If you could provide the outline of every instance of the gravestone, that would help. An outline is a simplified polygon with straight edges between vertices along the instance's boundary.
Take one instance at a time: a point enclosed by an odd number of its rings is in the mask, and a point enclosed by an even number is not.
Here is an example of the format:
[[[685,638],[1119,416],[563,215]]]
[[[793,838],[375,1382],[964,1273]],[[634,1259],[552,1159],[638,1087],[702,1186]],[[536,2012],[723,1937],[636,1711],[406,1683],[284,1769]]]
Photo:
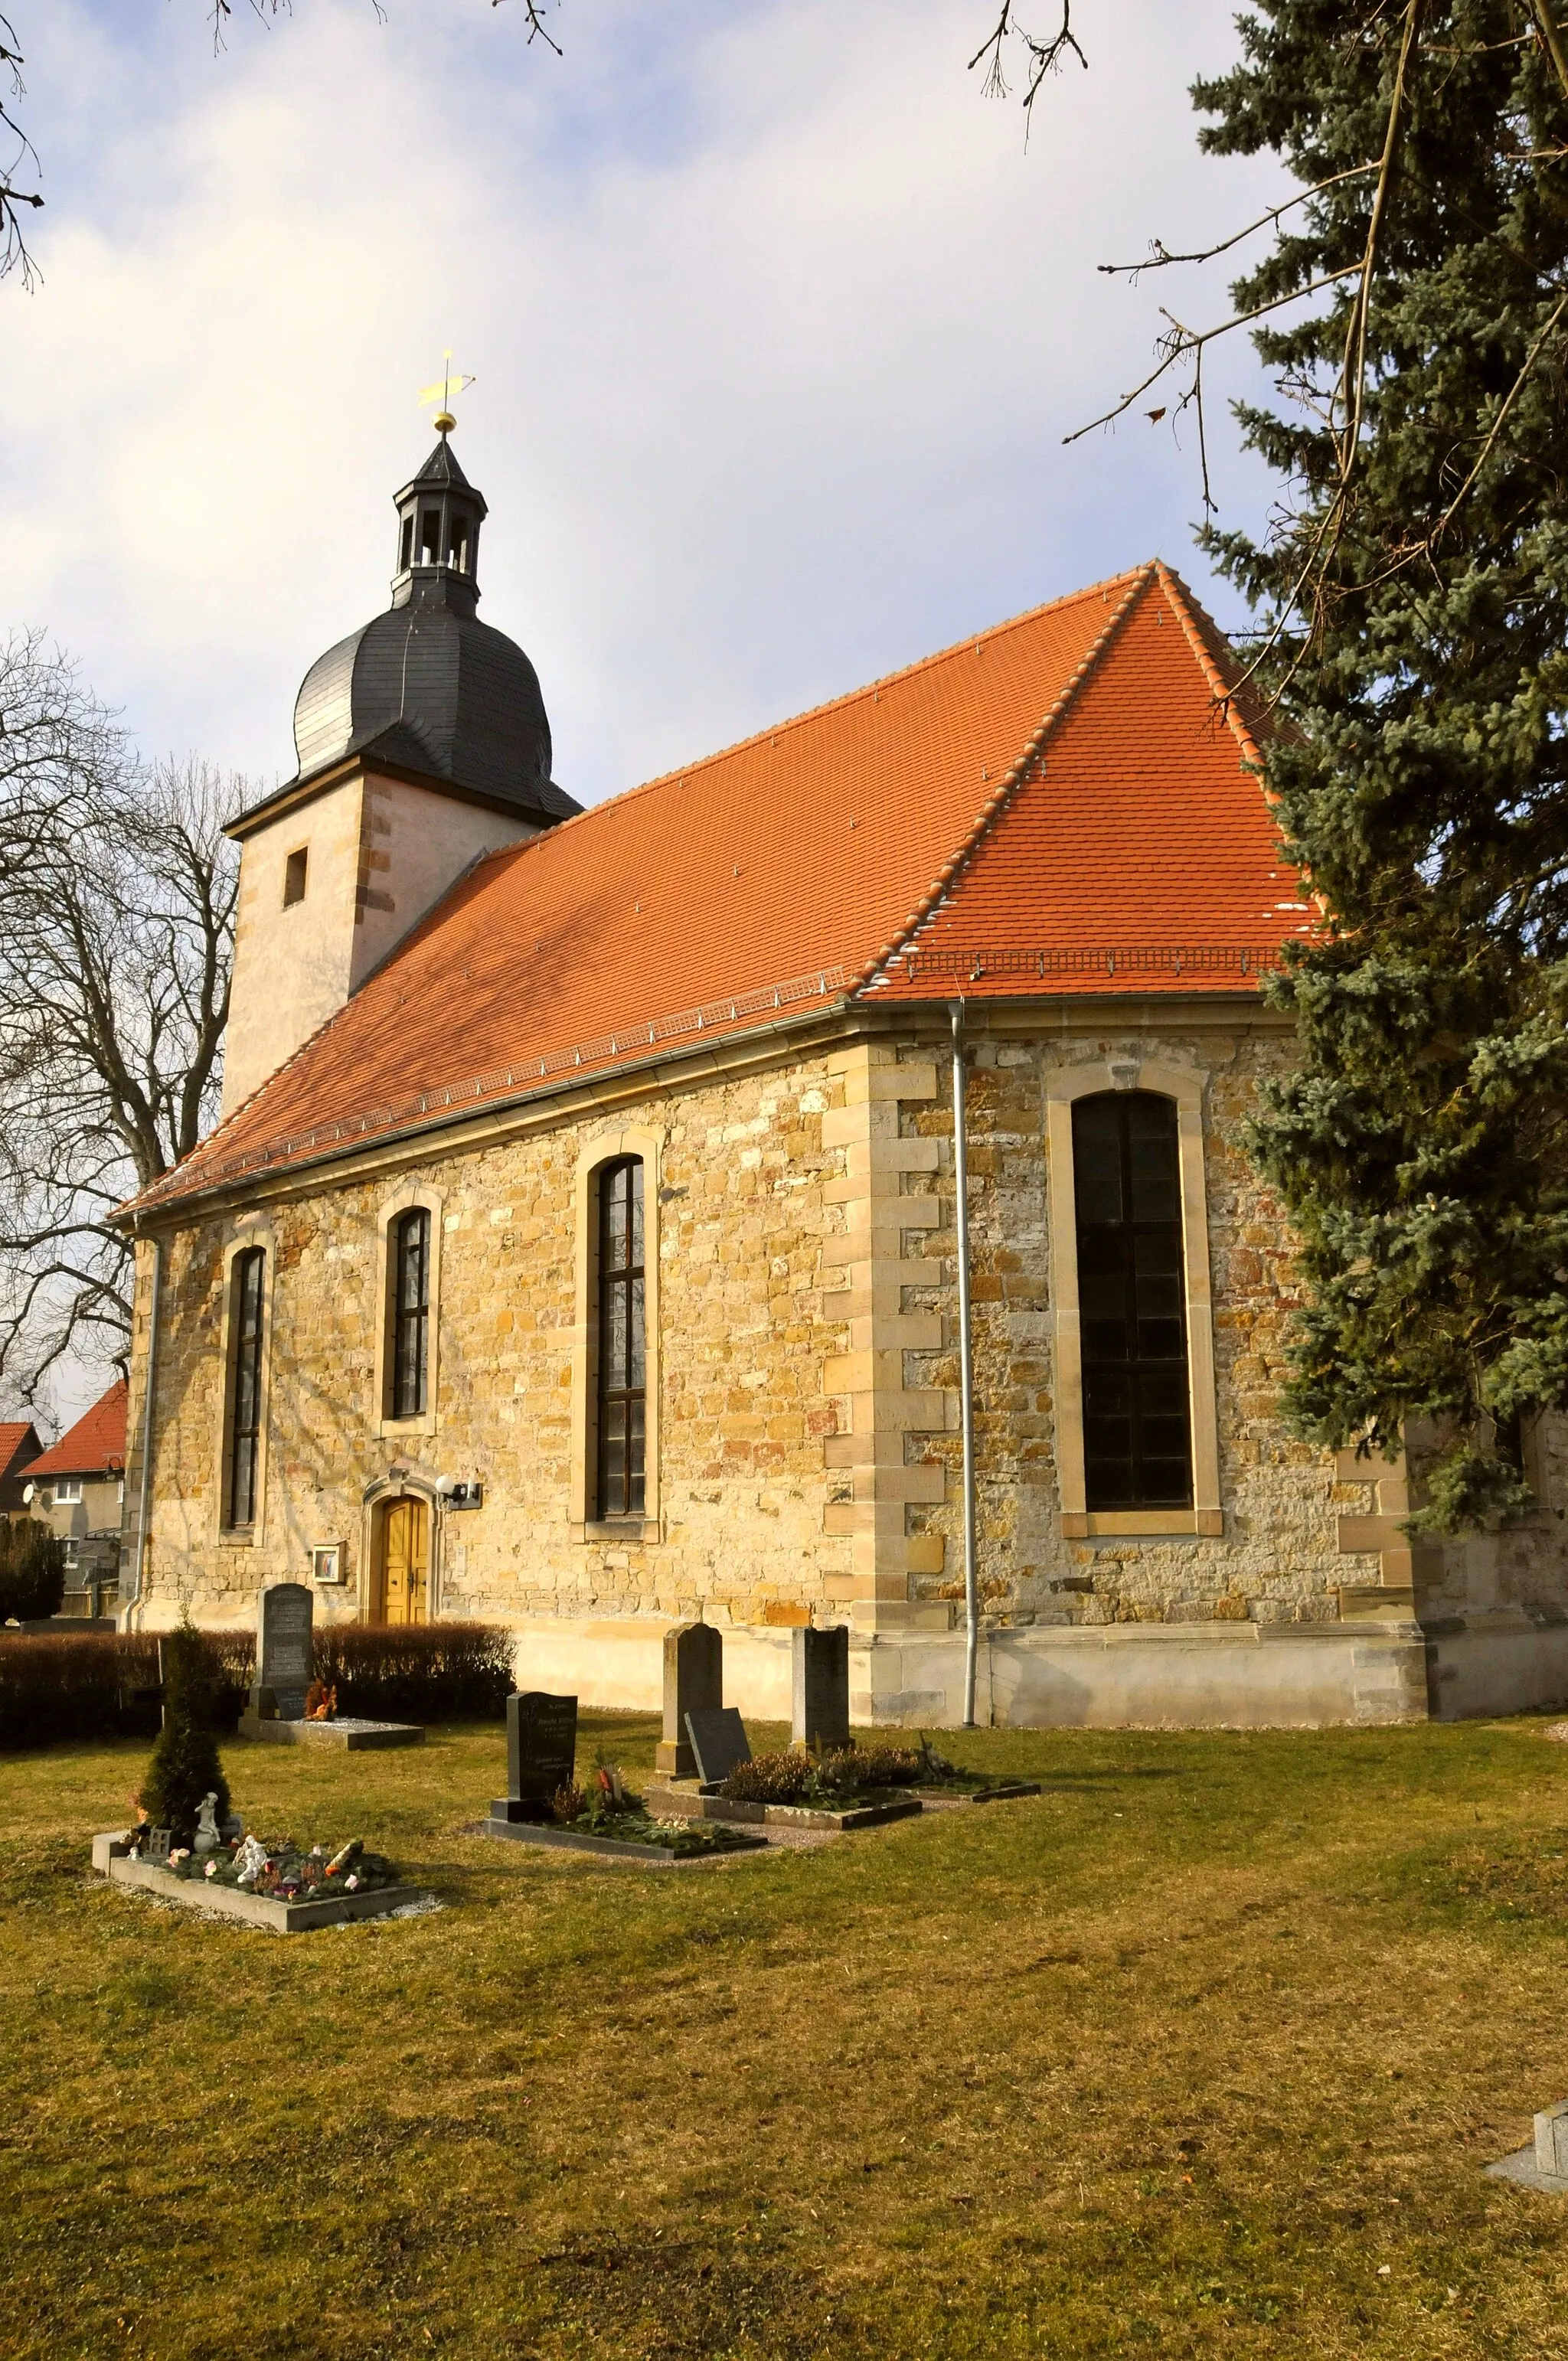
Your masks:
[[[848,1626],[819,1629],[797,1626],[792,1633],[792,1741],[812,1752],[850,1747]]]
[[[752,1759],[739,1709],[729,1708],[686,1712],[685,1724],[699,1778],[706,1785],[722,1782],[736,1766]]]
[[[663,1653],[663,1733],[654,1762],[657,1773],[684,1778],[694,1775],[696,1765],[685,1723],[687,1713],[706,1713],[722,1708],[722,1638],[718,1630],[700,1621],[675,1626],[664,1638]]]
[[[258,1609],[256,1680],[250,1694],[251,1713],[265,1717],[269,1692],[277,1718],[287,1720],[302,1720],[307,1691],[313,1677],[313,1596],[308,1586],[291,1582],[270,1586],[262,1592]]]
[[[491,1803],[491,1817],[514,1821],[546,1817],[554,1794],[574,1783],[577,1705],[576,1696],[556,1696],[539,1691],[510,1695],[507,1701],[509,1795]]]

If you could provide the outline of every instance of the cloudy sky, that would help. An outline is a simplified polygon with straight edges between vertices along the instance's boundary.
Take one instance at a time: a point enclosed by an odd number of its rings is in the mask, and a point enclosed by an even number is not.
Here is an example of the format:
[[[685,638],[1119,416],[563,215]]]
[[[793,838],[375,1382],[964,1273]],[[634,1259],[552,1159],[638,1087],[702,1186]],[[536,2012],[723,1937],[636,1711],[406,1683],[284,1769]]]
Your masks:
[[[566,0],[553,16],[565,55],[527,47],[521,0],[302,0],[273,27],[236,7],[225,53],[214,57],[204,0],[7,0],[27,56],[26,115],[42,157],[38,291],[0,287],[0,490],[6,523],[2,621],[47,624],[152,753],[197,752],[267,783],[290,774],[291,699],[311,659],[386,601],[394,533],[389,498],[433,439],[414,398],[448,346],[478,380],[462,405],[459,456],[489,500],[481,611],[527,646],[542,673],[563,785],[590,801],[1157,550],[1205,585],[1188,532],[1198,504],[1193,453],[1145,418],[1066,450],[1060,438],[1143,372],[1164,295],[1192,318],[1218,316],[1222,284],[1113,281],[1094,265],[1236,225],[1276,185],[1267,169],[1201,159],[1185,84],[1234,52],[1229,0],[1076,0],[1090,73],[1070,65],[1042,100],[1027,150],[1018,107],[988,101],[965,62],[995,13],[986,0]],[[1256,474],[1222,455],[1218,482],[1229,511],[1248,514],[1264,496]]]
[[[1192,441],[1143,417],[1067,449],[1061,439],[1146,372],[1163,298],[1193,322],[1223,316],[1223,274],[1131,285],[1094,267],[1236,227],[1277,192],[1271,169],[1201,159],[1186,85],[1234,54],[1230,0],[1073,0],[1091,71],[1070,65],[1042,98],[1027,148],[1019,106],[989,100],[965,63],[995,18],[992,0],[567,0],[550,15],[565,55],[527,44],[521,0],[298,0],[274,25],[236,0],[225,50],[214,56],[207,0],[5,0],[27,58],[24,119],[41,154],[37,291],[0,284],[0,625],[46,625],[151,755],[197,753],[266,786],[292,773],[292,698],[312,660],[387,602],[395,534],[390,499],[434,439],[415,398],[448,347],[477,381],[461,404],[460,458],[489,500],[480,611],[527,646],[542,675],[562,785],[592,802],[1157,551],[1184,569],[1225,620],[1237,611],[1190,548],[1199,492]],[[1216,483],[1228,515],[1255,515],[1267,491],[1218,421]],[[85,1407],[105,1373],[73,1367],[54,1388],[58,1417]],[[1245,352],[1220,353],[1217,390],[1250,382]]]

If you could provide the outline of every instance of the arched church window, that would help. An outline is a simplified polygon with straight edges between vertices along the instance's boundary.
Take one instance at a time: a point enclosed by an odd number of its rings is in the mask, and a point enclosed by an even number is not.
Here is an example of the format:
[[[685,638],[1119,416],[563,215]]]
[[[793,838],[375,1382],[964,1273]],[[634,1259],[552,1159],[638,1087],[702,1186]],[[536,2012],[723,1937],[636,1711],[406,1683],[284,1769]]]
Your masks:
[[[1118,1092],[1077,1099],[1072,1118],[1087,1508],[1091,1511],[1189,1507],[1192,1499],[1192,1463],[1177,1105],[1173,1100],[1147,1092]]]
[[[641,1159],[625,1159],[604,1168],[598,1179],[598,1456],[597,1514],[601,1518],[642,1515],[645,1498],[645,1304],[643,1167]]]
[[[393,1287],[392,1357],[389,1414],[396,1419],[423,1416],[427,1404],[431,1219],[428,1210],[417,1206],[402,1213],[396,1222],[391,1260]]]
[[[266,1256],[263,1248],[249,1248],[236,1257],[232,1268],[233,1300],[231,1320],[234,1362],[231,1390],[230,1472],[228,1512],[225,1522],[230,1528],[247,1528],[256,1523],[262,1389],[262,1356]]]

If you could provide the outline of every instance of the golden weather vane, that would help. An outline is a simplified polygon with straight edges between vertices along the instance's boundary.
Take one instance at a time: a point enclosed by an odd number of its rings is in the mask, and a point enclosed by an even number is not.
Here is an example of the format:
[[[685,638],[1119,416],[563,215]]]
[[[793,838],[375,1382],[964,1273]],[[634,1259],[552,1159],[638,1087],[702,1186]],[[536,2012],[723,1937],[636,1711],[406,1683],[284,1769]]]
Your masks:
[[[453,430],[456,423],[451,410],[452,401],[477,380],[472,374],[453,373],[450,366],[452,356],[449,348],[444,355],[445,366],[443,379],[422,390],[417,398],[420,407],[434,401],[438,406],[433,423],[443,436]]]

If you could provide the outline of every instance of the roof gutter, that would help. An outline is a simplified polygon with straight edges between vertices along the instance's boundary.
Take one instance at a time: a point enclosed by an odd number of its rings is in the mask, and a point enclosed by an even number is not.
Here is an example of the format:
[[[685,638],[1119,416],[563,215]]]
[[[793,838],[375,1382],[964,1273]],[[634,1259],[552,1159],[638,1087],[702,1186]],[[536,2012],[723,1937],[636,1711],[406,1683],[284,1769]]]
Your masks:
[[[963,1728],[974,1728],[979,1630],[976,1532],[976,1482],[968,1186],[964,1004],[960,996],[948,1003],[951,1024],[959,1361],[962,1443],[963,1548],[966,1635]]]

